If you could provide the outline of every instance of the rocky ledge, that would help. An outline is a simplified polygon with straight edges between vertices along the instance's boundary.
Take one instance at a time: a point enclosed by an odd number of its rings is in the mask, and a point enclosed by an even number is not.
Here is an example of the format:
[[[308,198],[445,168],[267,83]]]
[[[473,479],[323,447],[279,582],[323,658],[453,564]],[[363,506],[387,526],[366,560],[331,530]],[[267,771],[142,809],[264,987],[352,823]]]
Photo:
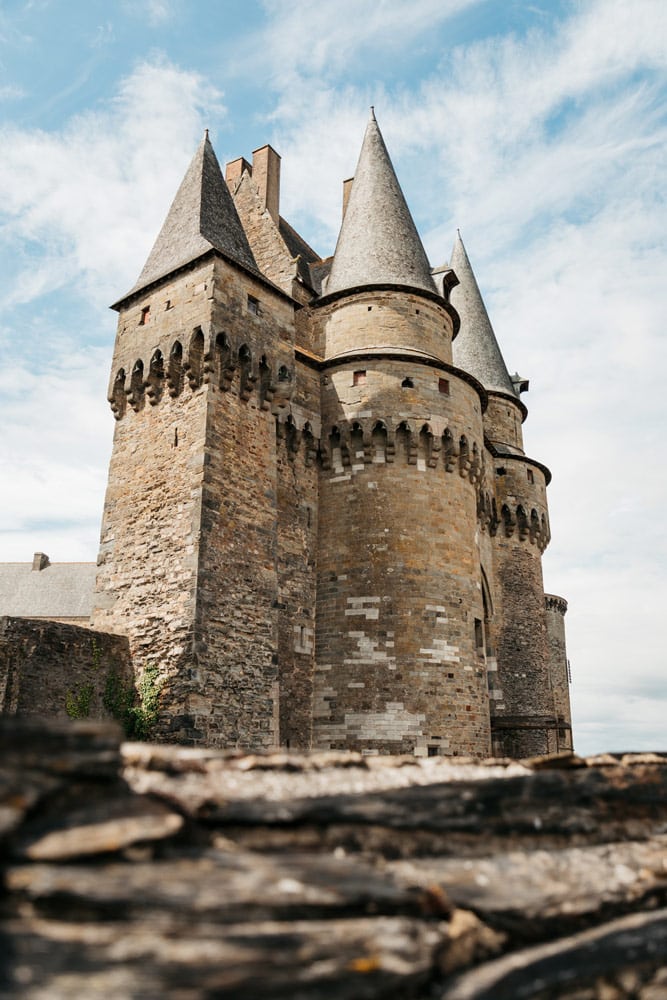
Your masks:
[[[341,753],[248,755],[121,742],[116,728],[98,723],[56,724],[8,717],[0,720],[0,841],[2,864],[0,943],[0,997],[39,1000],[65,998],[225,998],[303,1000],[386,998],[509,1000],[559,998],[575,1000],[667,999],[667,755],[653,754],[481,761],[372,757]]]

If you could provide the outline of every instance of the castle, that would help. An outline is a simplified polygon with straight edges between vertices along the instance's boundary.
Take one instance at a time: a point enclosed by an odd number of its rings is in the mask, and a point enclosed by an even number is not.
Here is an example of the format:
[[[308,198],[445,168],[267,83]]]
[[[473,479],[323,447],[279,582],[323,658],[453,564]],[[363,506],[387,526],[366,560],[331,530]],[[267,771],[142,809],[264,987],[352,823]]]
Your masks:
[[[160,674],[160,737],[215,746],[344,748],[419,754],[534,754],[572,747],[563,624],[564,600],[543,593],[541,554],[549,540],[546,488],[551,473],[523,452],[524,380],[508,375],[460,235],[449,265],[431,269],[373,113],[353,178],[344,184],[342,225],[333,258],[321,259],[279,214],[280,157],[269,145],[228,164],[224,179],[207,134],[197,150],[136,285],[114,305],[119,317],[109,396],[116,423],[104,513],[92,623],[97,630],[127,635],[136,673],[152,668]]]

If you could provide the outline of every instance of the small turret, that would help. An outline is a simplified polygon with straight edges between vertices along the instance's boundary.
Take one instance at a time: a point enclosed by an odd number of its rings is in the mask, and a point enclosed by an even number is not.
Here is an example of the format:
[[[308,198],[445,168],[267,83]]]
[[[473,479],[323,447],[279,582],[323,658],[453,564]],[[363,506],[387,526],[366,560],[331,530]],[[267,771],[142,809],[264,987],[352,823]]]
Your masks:
[[[518,395],[528,387],[528,380],[520,380],[520,386],[515,384],[507,369],[470,262],[458,229],[450,264],[460,282],[451,290],[450,301],[460,316],[460,330],[452,346],[454,364],[476,377],[489,394],[489,404],[485,417],[485,431],[489,440],[495,445],[513,452],[523,453],[521,424],[527,412]]]
[[[371,111],[333,260],[325,293],[330,294],[363,286],[388,284],[422,289],[434,293],[435,289],[428,260],[396,175],[375,117]]]
[[[460,315],[461,326],[453,347],[454,363],[478,379],[487,390],[515,395],[514,387],[506,366],[459,231],[457,231],[450,264],[460,283],[452,289],[449,299]]]

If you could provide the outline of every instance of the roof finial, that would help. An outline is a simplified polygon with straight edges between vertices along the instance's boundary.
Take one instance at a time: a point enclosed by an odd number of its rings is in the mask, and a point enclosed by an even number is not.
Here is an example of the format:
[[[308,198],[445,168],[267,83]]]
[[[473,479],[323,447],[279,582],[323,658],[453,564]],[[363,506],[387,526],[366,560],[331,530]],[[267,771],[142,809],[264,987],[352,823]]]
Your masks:
[[[372,104],[370,107],[370,118],[373,122],[374,121],[376,120],[374,111],[374,107]]]
[[[209,129],[207,128],[205,128],[205,140],[208,140],[209,138]]]

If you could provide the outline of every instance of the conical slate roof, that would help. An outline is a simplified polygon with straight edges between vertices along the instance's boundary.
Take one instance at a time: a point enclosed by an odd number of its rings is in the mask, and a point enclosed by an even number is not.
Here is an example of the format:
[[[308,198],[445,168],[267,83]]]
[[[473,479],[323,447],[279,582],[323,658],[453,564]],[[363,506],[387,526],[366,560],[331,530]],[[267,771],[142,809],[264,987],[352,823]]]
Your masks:
[[[255,260],[208,136],[208,130],[193,158],[169,210],[168,214],[136,284],[128,295],[135,292],[214,248],[233,260],[254,272],[258,271]]]
[[[472,268],[458,230],[450,263],[460,283],[451,290],[450,301],[459,314],[461,322],[460,330],[452,346],[454,364],[475,377],[487,390],[515,395],[514,388],[498,344]]]
[[[395,173],[375,117],[372,112],[362,146],[346,211],[339,236],[326,289],[329,294],[364,285],[391,284],[412,286],[434,292],[435,288],[426,255]]]

